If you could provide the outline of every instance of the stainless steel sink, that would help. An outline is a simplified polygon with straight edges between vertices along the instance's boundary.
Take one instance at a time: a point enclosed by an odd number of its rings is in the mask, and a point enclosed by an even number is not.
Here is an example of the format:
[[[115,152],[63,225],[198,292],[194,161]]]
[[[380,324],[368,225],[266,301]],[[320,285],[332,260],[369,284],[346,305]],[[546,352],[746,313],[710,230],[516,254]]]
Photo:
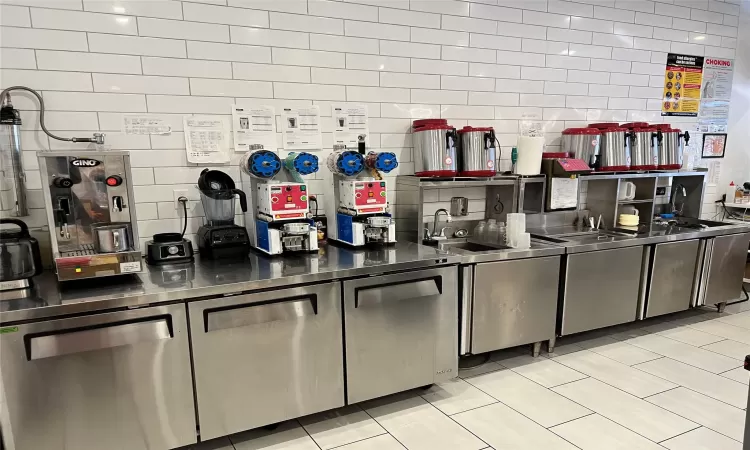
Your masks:
[[[462,250],[472,252],[492,251],[501,250],[509,248],[509,247],[499,245],[497,246],[492,246],[471,242],[462,242],[458,243],[442,243],[438,245],[441,250]]]

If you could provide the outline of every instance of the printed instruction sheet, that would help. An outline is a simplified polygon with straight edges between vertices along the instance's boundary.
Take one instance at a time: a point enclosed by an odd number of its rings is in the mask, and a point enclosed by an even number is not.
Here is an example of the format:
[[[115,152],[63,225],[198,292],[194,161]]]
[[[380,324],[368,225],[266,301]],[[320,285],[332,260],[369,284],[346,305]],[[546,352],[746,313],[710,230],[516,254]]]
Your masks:
[[[255,144],[261,144],[265,150],[275,151],[277,147],[275,116],[275,111],[273,107],[263,105],[247,107],[241,107],[237,105],[232,105],[232,119],[234,143],[234,150],[237,152],[245,152],[249,150],[249,146]]]

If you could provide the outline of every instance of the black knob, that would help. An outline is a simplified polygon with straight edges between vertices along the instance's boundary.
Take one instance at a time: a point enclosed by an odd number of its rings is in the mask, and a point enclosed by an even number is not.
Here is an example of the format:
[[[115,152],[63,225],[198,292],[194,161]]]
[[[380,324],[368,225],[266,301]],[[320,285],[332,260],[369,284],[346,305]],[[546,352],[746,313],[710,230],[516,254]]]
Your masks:
[[[291,191],[292,189],[292,187],[291,186],[287,186],[286,189],[286,191]]]
[[[373,183],[369,183],[368,186],[369,187],[373,187]]]
[[[73,183],[73,182],[70,178],[62,177],[58,177],[53,180],[53,184],[55,187],[62,188],[68,188],[72,187]]]

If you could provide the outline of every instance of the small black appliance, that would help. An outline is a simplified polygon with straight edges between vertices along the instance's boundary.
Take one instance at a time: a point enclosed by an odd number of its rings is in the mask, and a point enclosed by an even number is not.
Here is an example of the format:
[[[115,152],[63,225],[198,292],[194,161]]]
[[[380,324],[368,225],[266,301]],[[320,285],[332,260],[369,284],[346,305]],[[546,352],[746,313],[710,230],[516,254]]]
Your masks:
[[[192,243],[183,237],[186,231],[188,218],[187,211],[187,197],[180,197],[178,200],[182,205],[184,213],[184,223],[182,233],[161,233],[155,234],[151,240],[147,242],[146,260],[148,264],[153,265],[175,264],[177,263],[192,262],[194,259]]]
[[[199,251],[202,257],[211,259],[241,257],[248,256],[250,242],[248,234],[245,228],[234,223],[235,197],[239,197],[242,212],[247,212],[247,202],[245,193],[241,189],[236,189],[234,180],[223,171],[205,169],[201,172],[198,182],[199,189],[207,223],[200,228],[198,232]]]
[[[0,224],[11,224],[17,226],[19,230],[6,229],[0,230],[0,291],[28,288],[32,285],[31,277],[41,274],[43,269],[38,241],[30,235],[27,225],[23,221],[16,219],[0,219]]]

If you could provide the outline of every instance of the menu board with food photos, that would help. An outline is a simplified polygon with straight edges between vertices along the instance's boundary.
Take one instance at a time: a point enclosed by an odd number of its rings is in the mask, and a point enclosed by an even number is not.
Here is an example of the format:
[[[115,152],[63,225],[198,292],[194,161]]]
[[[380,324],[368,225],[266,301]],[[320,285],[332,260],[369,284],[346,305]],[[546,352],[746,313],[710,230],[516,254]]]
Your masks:
[[[676,116],[697,117],[700,107],[701,91],[704,57],[669,53],[667,57],[667,61],[664,80],[662,106],[662,116]]]

